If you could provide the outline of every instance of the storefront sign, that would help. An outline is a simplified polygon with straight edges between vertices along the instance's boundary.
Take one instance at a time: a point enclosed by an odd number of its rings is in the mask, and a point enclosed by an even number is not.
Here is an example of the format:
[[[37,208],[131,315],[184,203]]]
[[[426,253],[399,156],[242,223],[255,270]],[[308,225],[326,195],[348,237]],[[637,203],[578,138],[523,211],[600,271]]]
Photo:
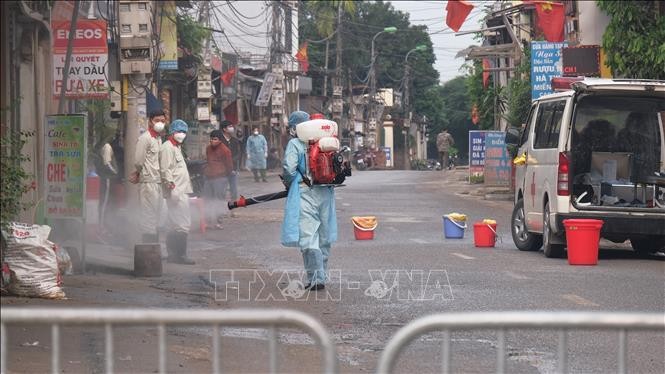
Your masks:
[[[76,115],[54,115],[46,117],[44,135],[45,162],[44,179],[46,184],[44,189],[45,193],[44,201],[46,218],[84,218],[86,162],[86,115],[74,114]]]
[[[177,41],[176,10],[176,6],[175,1],[171,0],[163,2],[160,29],[160,41],[159,48],[161,56],[159,63],[159,70],[178,70]]]
[[[596,45],[585,45],[587,46],[569,47],[571,48],[566,47],[562,49],[563,76],[580,76],[599,77],[601,69],[600,62],[600,46]]]
[[[532,99],[536,99],[544,95],[552,93],[551,80],[554,77],[559,77],[563,74],[562,69],[561,52],[562,48],[567,47],[567,42],[557,43],[541,41],[533,41],[531,44],[531,73]]]
[[[485,151],[484,174],[484,184],[494,186],[509,186],[511,178],[511,170],[510,161],[505,142],[505,132],[493,131],[485,133]]]
[[[70,29],[70,21],[52,22],[53,48],[53,99],[59,99],[61,91],[65,89],[65,98],[70,99],[104,99],[109,98],[108,69],[107,27],[105,20],[94,20],[78,19],[76,25],[76,29],[73,36],[73,43],[67,82],[63,81]]]
[[[484,179],[485,157],[485,136],[488,131],[469,131],[469,179],[470,183],[482,183]],[[443,164],[442,167],[446,167]]]
[[[277,74],[271,72],[267,72],[264,77],[262,86],[259,93],[257,97],[255,105],[258,106],[267,106],[272,96],[273,88],[277,78]]]

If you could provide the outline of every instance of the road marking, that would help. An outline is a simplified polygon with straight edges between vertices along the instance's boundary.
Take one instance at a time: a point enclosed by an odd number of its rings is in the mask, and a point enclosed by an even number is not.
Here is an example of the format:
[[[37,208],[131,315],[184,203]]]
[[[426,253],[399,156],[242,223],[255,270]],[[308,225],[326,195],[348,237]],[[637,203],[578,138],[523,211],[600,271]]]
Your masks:
[[[592,306],[597,307],[601,305],[595,303],[580,296],[573,294],[565,294],[560,296],[566,300],[570,301],[576,304],[584,306]]]
[[[529,279],[529,277],[519,274],[515,273],[511,271],[505,271],[504,273],[508,276],[512,278],[520,280],[524,280]]]
[[[421,244],[429,244],[429,242],[425,240],[415,238],[411,238],[410,240],[416,243]]]
[[[463,259],[470,260],[475,259],[475,257],[468,256],[458,253],[452,253],[452,255],[454,255]]]

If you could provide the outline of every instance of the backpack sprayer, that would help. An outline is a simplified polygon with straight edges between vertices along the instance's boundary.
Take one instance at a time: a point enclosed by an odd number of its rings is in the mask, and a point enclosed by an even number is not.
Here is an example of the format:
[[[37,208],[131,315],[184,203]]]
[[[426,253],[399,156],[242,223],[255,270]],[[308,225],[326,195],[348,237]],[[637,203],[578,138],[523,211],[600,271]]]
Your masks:
[[[340,147],[340,142],[337,136],[338,128],[336,122],[324,119],[316,119],[300,123],[296,127],[297,137],[307,145],[307,162],[312,179],[301,174],[303,182],[309,187],[316,186],[324,186],[341,187],[347,176],[351,176],[351,169],[349,161],[345,160],[344,153],[351,150],[347,147]],[[242,196],[236,201],[228,202],[229,210],[283,198],[288,195],[288,190],[247,198]]]

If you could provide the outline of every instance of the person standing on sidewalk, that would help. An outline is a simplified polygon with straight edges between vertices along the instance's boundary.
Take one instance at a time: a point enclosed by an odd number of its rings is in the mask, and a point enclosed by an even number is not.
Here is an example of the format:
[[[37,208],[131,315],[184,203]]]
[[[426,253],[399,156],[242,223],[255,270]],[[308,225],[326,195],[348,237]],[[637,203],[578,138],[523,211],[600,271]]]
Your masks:
[[[220,126],[223,134],[221,139],[222,143],[230,149],[232,156],[232,164],[233,168],[228,177],[229,188],[232,202],[238,199],[237,185],[237,176],[240,169],[241,149],[240,141],[235,136],[235,127],[227,120],[223,120]]]
[[[130,183],[138,183],[140,214],[139,225],[143,243],[155,243],[159,242],[159,237],[157,229],[162,201],[161,181],[159,159],[159,155],[161,143],[161,135],[164,131],[166,118],[164,112],[160,109],[152,111],[149,115],[148,130],[138,137],[135,153],[135,169],[130,178]]]
[[[172,263],[185,264],[189,265],[196,264],[193,260],[187,257],[187,238],[191,224],[188,194],[193,192],[187,166],[181,148],[189,127],[184,121],[177,119],[169,127],[169,137],[160,147],[159,157],[162,186],[167,203],[168,210],[167,221],[168,231],[166,239],[166,244],[168,255],[167,262]]]
[[[268,152],[267,142],[264,136],[260,134],[258,128],[254,128],[252,135],[248,138],[246,146],[247,158],[248,165],[252,171],[255,182],[259,182],[259,174],[260,172],[262,182],[267,182],[266,175],[266,163]]]
[[[98,161],[96,167],[100,182],[99,187],[100,187],[98,211],[99,232],[100,238],[105,236],[110,232],[106,227],[106,220],[109,206],[112,199],[111,198],[112,182],[118,178],[118,173],[117,166],[112,146],[111,145],[111,141],[107,140],[102,142],[103,145],[99,148],[99,154],[96,160]]]
[[[312,291],[324,289],[327,278],[328,262],[331,246],[337,239],[337,225],[335,207],[335,195],[333,187],[315,185],[310,187],[304,184],[303,180],[306,176],[311,180],[307,159],[306,144],[296,137],[295,129],[298,124],[309,120],[309,116],[306,112],[296,111],[290,114],[288,122],[289,132],[293,138],[288,143],[285,152],[283,163],[283,180],[288,189],[288,193],[281,232],[281,243],[285,246],[300,248],[308,281],[304,289]]]
[[[222,216],[219,214],[225,206],[226,192],[228,184],[228,178],[233,170],[232,154],[229,148],[221,142],[223,135],[221,130],[213,130],[210,134],[210,143],[206,149],[206,157],[207,163],[204,171],[205,179],[203,189],[203,195],[206,200],[205,208],[206,212],[206,218],[210,226],[215,225],[217,229],[222,229]]]
[[[449,159],[450,149],[455,143],[453,138],[445,128],[442,132],[437,135],[436,143],[439,154],[439,158],[441,163],[442,170],[447,170],[449,167]]]

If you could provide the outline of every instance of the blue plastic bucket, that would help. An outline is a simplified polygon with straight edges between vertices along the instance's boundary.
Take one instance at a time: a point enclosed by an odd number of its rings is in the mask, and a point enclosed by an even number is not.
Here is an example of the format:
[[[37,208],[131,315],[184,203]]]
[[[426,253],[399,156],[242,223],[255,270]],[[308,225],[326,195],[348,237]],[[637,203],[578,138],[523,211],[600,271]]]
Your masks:
[[[456,239],[460,239],[464,237],[464,232],[466,228],[466,223],[457,221],[451,219],[447,216],[443,216],[443,220],[444,232],[445,238]]]

